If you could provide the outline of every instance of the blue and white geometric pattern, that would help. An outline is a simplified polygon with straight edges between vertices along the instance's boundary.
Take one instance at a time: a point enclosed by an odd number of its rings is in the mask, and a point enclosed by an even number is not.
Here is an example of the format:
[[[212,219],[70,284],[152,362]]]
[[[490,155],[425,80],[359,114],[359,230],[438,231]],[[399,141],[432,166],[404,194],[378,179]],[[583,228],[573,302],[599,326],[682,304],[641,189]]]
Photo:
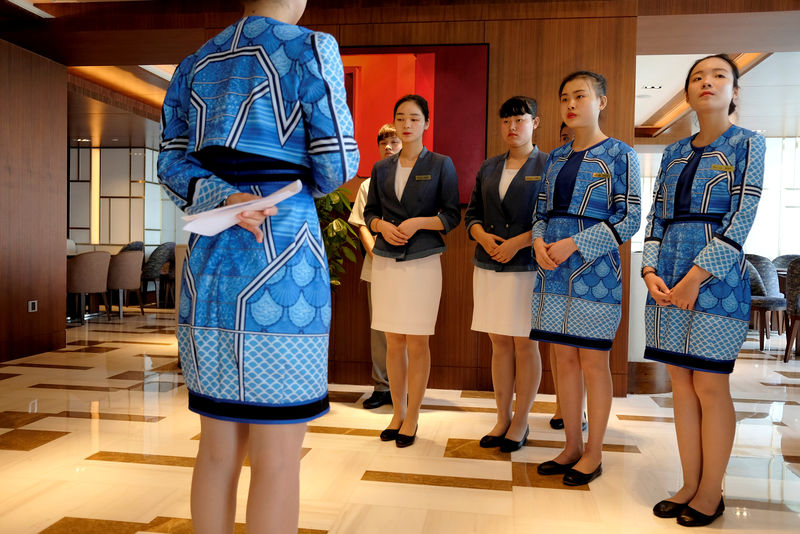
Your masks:
[[[276,405],[301,403],[308,400],[324,396],[327,391],[327,359],[318,358],[319,353],[327,353],[328,335],[306,336],[286,336],[262,334],[245,336],[244,387],[244,400],[248,402],[265,403]]]
[[[637,156],[629,146],[613,138],[609,138],[586,152],[578,170],[567,214],[552,212],[554,195],[558,185],[558,174],[572,152],[571,142],[557,149],[549,155],[543,187],[538,199],[536,216],[532,232],[534,240],[541,236],[548,244],[571,236],[579,249],[553,271],[539,269],[532,299],[532,338],[544,341],[562,342],[581,347],[594,348],[609,346],[615,336],[621,316],[622,284],[621,262],[618,247],[638,230],[641,220],[640,176]]]
[[[750,293],[749,278],[744,267],[742,247],[754,219],[760,195],[763,178],[765,141],[761,135],[732,125],[727,131],[710,145],[704,153],[692,182],[691,212],[698,215],[698,219],[685,218],[673,220],[676,184],[691,148],[689,138],[669,146],[665,151],[660,172],[655,185],[655,201],[648,217],[643,265],[653,267],[668,287],[674,287],[695,264],[713,275],[702,284],[693,311],[660,306],[648,295],[646,307],[646,358],[696,369],[730,373],[746,334],[750,311]]]
[[[178,66],[166,95],[162,111],[162,142],[158,165],[161,182],[172,200],[188,214],[211,210],[236,190],[201,166],[192,153],[208,147],[225,147],[306,167],[311,171],[314,195],[326,194],[354,175],[358,167],[359,155],[353,135],[353,124],[346,102],[342,64],[336,41],[329,35],[259,17],[247,17],[224,30]]]
[[[178,337],[180,355],[189,391],[202,395],[200,412],[211,416],[265,422],[311,419],[326,411],[328,334],[331,318],[329,269],[312,195],[332,191],[355,173],[359,160],[344,89],[343,70],[336,41],[331,36],[260,17],[247,17],[230,26],[181,63],[175,73],[163,106],[159,179],[170,197],[184,212],[195,213],[213,208],[237,191],[265,197],[288,183],[263,180],[264,174],[237,174],[241,183],[232,184],[204,169],[194,152],[220,146],[247,154],[248,161],[275,161],[279,171],[286,162],[309,169],[293,171],[304,182],[302,191],[279,204],[277,213],[262,224],[263,242],[259,244],[251,233],[237,225],[214,236],[191,235],[180,298]],[[249,416],[238,415],[236,410],[246,410]]]

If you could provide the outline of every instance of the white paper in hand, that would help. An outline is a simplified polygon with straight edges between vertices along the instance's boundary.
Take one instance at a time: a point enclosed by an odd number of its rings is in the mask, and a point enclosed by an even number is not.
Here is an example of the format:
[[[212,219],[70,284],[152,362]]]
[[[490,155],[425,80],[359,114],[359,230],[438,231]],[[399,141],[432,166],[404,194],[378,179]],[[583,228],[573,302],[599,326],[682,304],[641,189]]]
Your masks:
[[[225,206],[197,214],[182,217],[185,223],[183,230],[206,236],[213,236],[239,223],[237,215],[243,211],[262,210],[275,206],[282,201],[301,191],[302,185],[301,180],[297,180],[265,197],[242,203]]]

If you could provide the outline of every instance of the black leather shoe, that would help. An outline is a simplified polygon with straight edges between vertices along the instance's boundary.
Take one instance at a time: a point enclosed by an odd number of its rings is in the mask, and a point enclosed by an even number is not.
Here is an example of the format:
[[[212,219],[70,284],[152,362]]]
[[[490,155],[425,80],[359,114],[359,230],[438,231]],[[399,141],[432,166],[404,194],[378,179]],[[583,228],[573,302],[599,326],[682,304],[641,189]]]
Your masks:
[[[503,439],[500,445],[500,451],[503,452],[508,453],[516,451],[522,448],[526,441],[529,434],[529,426],[528,426],[521,440],[517,441],[511,440],[507,438]]]
[[[579,486],[587,484],[602,474],[602,463],[591,473],[585,473],[578,471],[573,468],[569,469],[564,475],[563,480],[564,485],[571,486]]]
[[[404,448],[413,445],[417,431],[416,428],[413,435],[408,435],[397,433],[395,441],[397,448]]]
[[[500,447],[504,439],[504,436],[499,436],[485,435],[480,440],[478,445],[482,448],[493,448]]]
[[[564,423],[563,418],[551,418],[549,422],[551,429],[564,429]],[[586,419],[586,414],[584,413],[581,427],[582,431],[588,430],[588,422]]]
[[[390,391],[374,391],[362,404],[365,409],[374,409],[387,404],[391,404],[392,402]]]
[[[653,507],[653,512],[655,516],[662,518],[677,518],[686,506],[686,503],[678,503],[667,500],[662,500]]]
[[[723,514],[725,507],[722,497],[718,506],[715,512],[711,515],[707,515],[700,512],[687,505],[683,508],[681,512],[677,517],[678,524],[689,527],[705,526],[710,524],[717,518]]]
[[[399,429],[391,429],[387,428],[381,432],[380,437],[381,441],[394,441],[397,437],[399,433]]]
[[[577,461],[565,464],[561,464],[552,460],[541,463],[537,466],[537,470],[538,474],[547,476],[552,475],[563,475],[575,465]]]

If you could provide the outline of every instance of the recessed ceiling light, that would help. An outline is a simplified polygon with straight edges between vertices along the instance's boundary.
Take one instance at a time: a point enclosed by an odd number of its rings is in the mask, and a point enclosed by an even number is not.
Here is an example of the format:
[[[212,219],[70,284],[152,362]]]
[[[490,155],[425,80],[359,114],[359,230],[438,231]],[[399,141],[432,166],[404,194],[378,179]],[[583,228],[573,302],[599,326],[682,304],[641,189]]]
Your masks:
[[[112,138],[112,141],[117,142],[119,141],[119,138]]]

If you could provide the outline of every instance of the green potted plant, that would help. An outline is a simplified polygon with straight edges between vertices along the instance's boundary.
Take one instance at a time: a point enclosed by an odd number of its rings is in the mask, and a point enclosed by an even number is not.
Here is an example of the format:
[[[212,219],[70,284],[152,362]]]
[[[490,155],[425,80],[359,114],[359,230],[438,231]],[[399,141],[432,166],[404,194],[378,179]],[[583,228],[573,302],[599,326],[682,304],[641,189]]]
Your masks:
[[[331,288],[335,290],[337,286],[341,285],[340,277],[345,272],[344,261],[346,259],[352,262],[356,262],[356,252],[359,246],[358,237],[356,233],[346,220],[352,209],[351,204],[347,197],[347,190],[340,187],[334,191],[315,200],[316,207],[318,214],[325,248],[328,259]]]

